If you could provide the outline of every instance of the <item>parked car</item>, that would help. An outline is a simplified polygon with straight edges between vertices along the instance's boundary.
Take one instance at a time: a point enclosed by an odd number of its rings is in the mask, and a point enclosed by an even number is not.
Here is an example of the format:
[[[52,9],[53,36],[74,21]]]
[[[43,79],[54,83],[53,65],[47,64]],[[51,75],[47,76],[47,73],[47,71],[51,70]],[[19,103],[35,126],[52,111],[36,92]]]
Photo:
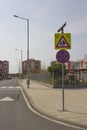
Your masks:
[[[12,77],[10,75],[6,78],[8,79],[12,79]]]

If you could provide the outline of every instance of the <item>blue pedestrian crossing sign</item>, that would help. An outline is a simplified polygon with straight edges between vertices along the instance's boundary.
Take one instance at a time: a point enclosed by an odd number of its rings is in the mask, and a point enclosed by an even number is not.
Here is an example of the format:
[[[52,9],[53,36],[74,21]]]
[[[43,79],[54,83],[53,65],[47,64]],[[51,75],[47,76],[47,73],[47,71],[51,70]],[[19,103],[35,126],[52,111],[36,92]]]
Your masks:
[[[54,36],[54,45],[56,50],[63,49],[68,49],[66,50],[71,49],[71,34],[69,33],[55,33]]]

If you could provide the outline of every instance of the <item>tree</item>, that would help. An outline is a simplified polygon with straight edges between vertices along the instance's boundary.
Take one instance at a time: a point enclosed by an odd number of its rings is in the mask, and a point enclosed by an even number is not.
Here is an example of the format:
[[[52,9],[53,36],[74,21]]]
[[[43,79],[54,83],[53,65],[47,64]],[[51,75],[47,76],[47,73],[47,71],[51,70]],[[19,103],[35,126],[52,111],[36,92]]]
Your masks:
[[[49,66],[47,70],[49,70],[47,71],[51,73],[51,75],[55,74],[54,75],[56,79],[59,75],[59,77],[62,76],[62,64],[54,63],[50,66]],[[66,74],[66,66],[64,64],[64,74]]]

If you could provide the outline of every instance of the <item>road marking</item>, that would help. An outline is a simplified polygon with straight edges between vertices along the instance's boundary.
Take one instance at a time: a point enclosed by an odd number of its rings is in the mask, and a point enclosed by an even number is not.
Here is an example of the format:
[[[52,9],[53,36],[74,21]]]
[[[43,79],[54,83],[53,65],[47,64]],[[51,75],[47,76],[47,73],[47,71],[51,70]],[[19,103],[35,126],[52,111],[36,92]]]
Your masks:
[[[22,87],[18,86],[2,86],[1,88],[0,86],[0,90],[8,90],[19,89]]]
[[[0,100],[1,101],[13,101],[15,100],[9,97],[5,97],[1,99]]]
[[[83,128],[79,126],[73,125],[66,123],[65,123],[61,121],[56,120],[46,116],[38,112],[34,109],[33,108],[30,104],[23,91],[21,87],[21,89],[22,93],[26,103],[29,109],[36,114],[41,117],[50,121],[52,121],[59,124],[69,127],[75,128],[79,130],[87,130],[87,129]]]

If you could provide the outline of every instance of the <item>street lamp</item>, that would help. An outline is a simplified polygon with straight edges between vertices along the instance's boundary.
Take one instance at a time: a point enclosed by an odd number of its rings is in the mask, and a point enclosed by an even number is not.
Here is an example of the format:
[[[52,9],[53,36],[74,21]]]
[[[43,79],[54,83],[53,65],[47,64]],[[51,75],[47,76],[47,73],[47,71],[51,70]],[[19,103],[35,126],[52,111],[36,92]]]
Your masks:
[[[19,49],[16,48],[15,50],[18,51],[20,51],[21,55],[21,75],[22,73],[22,55],[23,51]]]
[[[25,18],[15,15],[13,15],[14,17],[22,19],[27,21],[27,83],[29,89],[29,82],[30,84],[29,75],[29,19]]]
[[[20,77],[21,72],[20,74],[20,59],[17,59],[16,57],[16,64],[18,64],[17,68],[18,66],[18,72]]]

